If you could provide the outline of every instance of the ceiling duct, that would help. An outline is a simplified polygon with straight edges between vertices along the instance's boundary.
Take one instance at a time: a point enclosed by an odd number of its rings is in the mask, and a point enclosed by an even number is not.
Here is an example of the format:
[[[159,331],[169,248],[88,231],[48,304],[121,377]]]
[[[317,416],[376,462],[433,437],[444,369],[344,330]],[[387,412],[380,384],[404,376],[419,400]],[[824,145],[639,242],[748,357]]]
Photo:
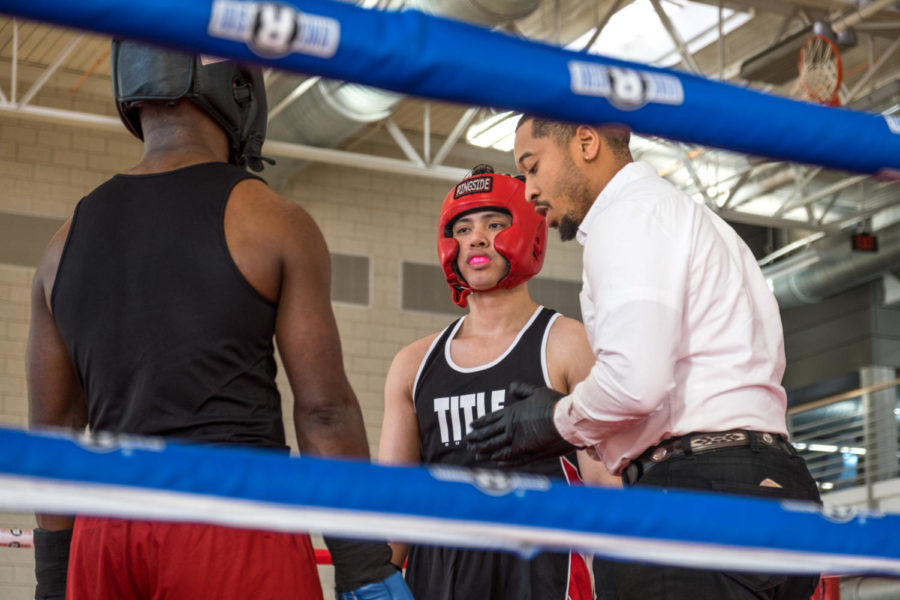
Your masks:
[[[812,24],[786,37],[742,62],[739,72],[741,78],[753,81],[759,81],[779,85],[784,84],[798,77],[798,61],[799,53],[803,45],[812,33]]]
[[[900,104],[900,78],[879,87],[867,95],[856,100],[847,105],[847,107],[856,110],[868,112],[879,113],[889,109]]]
[[[878,252],[852,252],[850,241],[822,250],[812,250],[797,256],[794,260],[809,259],[803,261],[804,266],[797,270],[784,270],[777,264],[762,270],[769,280],[780,307],[784,309],[816,303],[826,298],[858,286],[879,277],[883,272],[900,269],[900,221],[876,232],[878,243]]]
[[[370,123],[382,120],[391,114],[404,95],[357,84],[323,79],[318,81],[294,100],[287,103],[268,123],[269,138],[278,141],[329,148],[336,147]],[[536,9],[541,0],[412,0],[406,6],[427,13],[488,26],[494,26],[524,17]],[[303,84],[305,78],[283,73],[266,84],[270,107],[277,106]],[[278,189],[307,162],[289,159],[279,159],[276,165],[266,167],[263,175],[270,185]]]

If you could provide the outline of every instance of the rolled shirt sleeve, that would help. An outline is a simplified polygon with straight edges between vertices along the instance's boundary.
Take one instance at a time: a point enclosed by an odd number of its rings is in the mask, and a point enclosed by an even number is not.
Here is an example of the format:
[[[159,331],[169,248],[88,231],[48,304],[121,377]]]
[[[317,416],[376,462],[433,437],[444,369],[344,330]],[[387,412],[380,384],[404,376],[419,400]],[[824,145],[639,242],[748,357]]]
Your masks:
[[[786,434],[785,394],[780,382],[784,371],[783,335],[778,306],[750,250],[731,227],[702,204],[698,204],[658,176],[650,164],[637,162],[627,165],[618,172],[595,201],[579,228],[578,239],[584,246],[581,304],[583,320],[596,360],[589,376],[557,404],[553,421],[562,436],[575,445],[593,447],[613,473],[619,473],[629,461],[663,439],[696,431],[747,429]]]
[[[650,198],[638,196],[607,208],[597,215],[585,244],[582,301],[583,314],[596,361],[588,377],[560,402],[555,415],[555,424],[564,438],[579,446],[591,446],[653,413],[667,409],[665,401],[675,386],[674,366],[681,352],[683,307],[685,299],[686,266],[684,236],[672,227],[674,223]]]

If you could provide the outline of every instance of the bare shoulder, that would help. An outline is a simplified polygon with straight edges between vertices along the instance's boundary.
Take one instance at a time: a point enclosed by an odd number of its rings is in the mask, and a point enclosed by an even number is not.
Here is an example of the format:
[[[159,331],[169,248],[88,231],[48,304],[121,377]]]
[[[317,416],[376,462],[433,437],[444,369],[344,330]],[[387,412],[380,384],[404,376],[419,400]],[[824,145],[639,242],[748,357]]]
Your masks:
[[[284,290],[283,281],[290,281],[301,286],[323,288],[326,292],[330,287],[330,260],[324,235],[309,213],[299,205],[283,197],[261,180],[249,178],[239,182],[232,191],[226,208],[225,227],[229,249],[243,274],[262,294],[271,300],[278,296],[278,288]]]
[[[403,397],[408,401],[412,400],[416,376],[420,367],[435,339],[439,336],[440,331],[417,340],[401,349],[395,356],[388,371],[385,382],[385,399],[389,403]]]
[[[269,222],[272,227],[287,227],[295,231],[297,226],[319,230],[309,213],[299,205],[285,198],[270,187],[263,181],[253,178],[248,178],[239,182],[232,191],[229,201],[229,210],[235,211],[236,215],[250,219],[263,219]]]
[[[392,362],[388,376],[401,381],[407,382],[411,386],[416,373],[421,363],[424,359],[430,347],[441,332],[437,332],[417,340],[401,349],[396,355]]]
[[[55,233],[52,237],[36,270],[33,285],[40,288],[48,308],[50,304],[49,301],[59,265],[71,227],[72,220],[70,217]]]
[[[585,328],[582,323],[574,319],[562,315],[556,319],[551,327],[548,339],[548,346],[553,347],[559,346],[559,349],[564,349],[575,344],[588,344]]]
[[[58,264],[66,243],[72,223],[72,219],[70,217],[54,234],[49,242],[43,258],[41,262],[47,262],[53,264]]]
[[[555,389],[567,393],[571,392],[575,385],[586,377],[595,360],[583,324],[577,320],[562,316],[553,323],[549,333],[546,351],[550,377]]]

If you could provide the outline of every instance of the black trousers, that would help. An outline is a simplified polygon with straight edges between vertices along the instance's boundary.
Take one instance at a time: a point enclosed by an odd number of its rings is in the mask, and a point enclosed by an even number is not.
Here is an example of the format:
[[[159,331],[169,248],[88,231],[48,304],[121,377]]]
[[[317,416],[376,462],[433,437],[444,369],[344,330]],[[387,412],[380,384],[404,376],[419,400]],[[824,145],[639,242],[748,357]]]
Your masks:
[[[697,454],[674,457],[657,464],[631,485],[635,487],[651,487],[698,490],[775,498],[805,499],[820,502],[818,490],[803,460],[792,447],[786,449],[767,446],[754,442],[750,445],[728,448]],[[619,600],[809,600],[818,582],[818,576],[793,576],[744,572],[721,572],[628,563],[614,563],[613,570]],[[782,487],[760,486],[764,480],[771,480]],[[729,518],[740,519],[741,515],[733,515],[724,521],[721,527],[727,527]]]

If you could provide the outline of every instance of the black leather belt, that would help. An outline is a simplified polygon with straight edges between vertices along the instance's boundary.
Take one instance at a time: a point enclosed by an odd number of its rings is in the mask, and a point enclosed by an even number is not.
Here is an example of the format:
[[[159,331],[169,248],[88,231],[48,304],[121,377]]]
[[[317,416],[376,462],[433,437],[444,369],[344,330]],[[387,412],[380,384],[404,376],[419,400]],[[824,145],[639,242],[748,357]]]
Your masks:
[[[655,446],[649,448],[627,466],[622,475],[624,482],[628,485],[633,484],[656,465],[671,458],[708,452],[725,448],[750,445],[755,442],[760,445],[781,449],[791,453],[794,449],[782,435],[748,430],[732,430],[721,432],[699,432],[668,439]]]

